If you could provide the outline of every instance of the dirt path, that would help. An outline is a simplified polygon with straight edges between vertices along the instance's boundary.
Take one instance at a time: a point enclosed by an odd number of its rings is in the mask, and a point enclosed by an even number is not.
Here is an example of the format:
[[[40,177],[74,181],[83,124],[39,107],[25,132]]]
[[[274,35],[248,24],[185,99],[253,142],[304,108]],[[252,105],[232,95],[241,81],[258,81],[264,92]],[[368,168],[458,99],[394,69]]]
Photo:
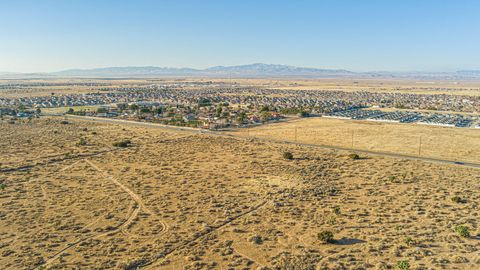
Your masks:
[[[121,231],[126,232],[132,222],[136,219],[138,215],[142,210],[151,215],[154,215],[144,204],[143,200],[136,194],[131,190],[120,182],[115,178],[109,175],[89,160],[85,159],[83,160],[87,163],[97,171],[101,173],[104,177],[108,179],[125,191],[127,193],[128,193],[135,203],[132,207],[133,207],[133,211],[128,215],[126,220],[121,224],[116,227],[112,230],[99,234],[83,238],[75,242],[68,245],[64,248],[56,253],[45,262],[42,266],[48,266],[62,255],[66,251],[89,239],[94,239],[110,235],[117,233]],[[168,229],[168,227],[165,223],[161,222],[163,229],[160,233],[161,234],[165,233]],[[75,162],[74,164],[68,166],[63,169],[68,169],[79,162]],[[89,225],[94,223],[99,220],[96,220]]]
[[[114,148],[116,149],[105,150],[93,153],[83,154],[79,154],[74,156],[70,156],[61,158],[56,158],[45,161],[35,164],[26,165],[14,168],[8,168],[0,169],[0,173],[6,173],[11,172],[22,171],[26,170],[39,166],[47,165],[61,162],[63,161],[76,159],[89,157],[99,155],[110,152],[121,150],[120,148]]]
[[[263,268],[268,268],[267,266],[250,257],[239,251],[239,249],[235,248],[234,245],[232,245],[233,251],[242,257],[246,259]]]
[[[268,200],[266,200],[249,210],[245,212],[239,214],[233,217],[228,218],[227,220],[218,225],[213,226],[209,229],[202,232],[198,233],[198,235],[189,240],[188,240],[176,247],[170,250],[163,254],[158,255],[158,256],[150,261],[143,263],[137,267],[147,267],[144,269],[155,269],[153,264],[160,259],[165,259],[169,256],[175,252],[180,250],[194,243],[198,240],[225,227],[229,225],[233,222],[256,211],[267,204]]]

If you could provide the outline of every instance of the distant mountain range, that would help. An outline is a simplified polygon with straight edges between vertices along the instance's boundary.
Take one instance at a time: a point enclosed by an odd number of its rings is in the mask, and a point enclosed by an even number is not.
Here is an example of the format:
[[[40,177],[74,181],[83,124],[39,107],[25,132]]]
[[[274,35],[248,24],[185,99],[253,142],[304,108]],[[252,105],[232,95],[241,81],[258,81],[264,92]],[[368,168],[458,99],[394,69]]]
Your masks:
[[[217,66],[204,69],[184,68],[159,67],[153,66],[127,67],[112,67],[88,69],[72,69],[48,73],[18,73],[0,72],[0,78],[40,78],[45,77],[49,78],[64,77],[95,78],[125,78],[134,77],[138,78],[145,77],[221,77],[226,78],[230,77],[241,78],[281,77],[302,78],[354,77],[365,78],[404,78],[427,79],[480,79],[480,70],[462,70],[454,72],[354,72],[342,69],[324,69],[271,64],[255,63],[255,64],[231,66]]]
[[[335,70],[297,67],[284,65],[277,65],[257,63],[256,64],[233,66],[217,66],[205,69],[181,68],[157,67],[152,66],[138,67],[116,67],[89,69],[74,69],[51,73],[49,74],[60,76],[102,77],[109,76],[115,77],[130,76],[138,77],[136,76],[207,76],[216,77],[214,76],[227,77],[231,76],[240,77],[257,77],[280,76],[292,76],[296,77],[300,76],[317,77],[351,75],[355,73],[345,70]]]

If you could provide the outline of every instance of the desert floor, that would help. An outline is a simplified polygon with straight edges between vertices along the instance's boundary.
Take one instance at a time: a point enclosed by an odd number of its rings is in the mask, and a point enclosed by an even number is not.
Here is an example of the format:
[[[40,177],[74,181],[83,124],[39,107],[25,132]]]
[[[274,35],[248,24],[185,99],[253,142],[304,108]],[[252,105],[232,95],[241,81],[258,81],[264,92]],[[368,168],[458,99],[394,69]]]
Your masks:
[[[394,269],[399,262],[407,261],[411,269],[478,269],[480,265],[479,213],[480,193],[480,170],[458,166],[389,158],[365,156],[356,160],[351,159],[348,152],[327,150],[248,139],[225,138],[211,135],[68,120],[41,118],[12,124],[5,121],[0,122],[1,145],[0,150],[0,264],[3,269],[149,269]],[[334,234],[332,243],[321,243],[316,234],[329,230]],[[461,237],[453,229],[459,225],[467,226],[471,237]],[[115,148],[111,143],[126,139],[133,141],[131,147]],[[282,158],[285,151],[293,153],[292,161]],[[454,196],[460,196],[460,202],[451,201]]]

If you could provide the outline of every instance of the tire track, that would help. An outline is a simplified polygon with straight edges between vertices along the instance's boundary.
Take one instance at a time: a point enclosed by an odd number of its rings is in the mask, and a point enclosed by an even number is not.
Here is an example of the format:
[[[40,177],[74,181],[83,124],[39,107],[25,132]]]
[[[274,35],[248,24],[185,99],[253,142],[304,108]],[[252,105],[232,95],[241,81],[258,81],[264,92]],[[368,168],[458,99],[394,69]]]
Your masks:
[[[123,149],[118,148],[114,149],[105,150],[93,153],[84,154],[80,154],[73,156],[60,158],[56,158],[45,161],[39,163],[26,165],[14,168],[8,168],[0,169],[0,173],[6,173],[11,172],[22,171],[30,169],[39,166],[47,165],[57,163],[68,160],[72,160],[76,159],[89,157],[99,155],[106,153],[122,150]]]
[[[89,160],[85,158],[85,162],[103,175],[103,176],[111,181],[130,195],[130,196],[134,201],[133,210],[128,216],[126,220],[112,230],[103,233],[82,238],[77,241],[72,243],[68,245],[64,248],[56,253],[45,262],[42,266],[44,267],[48,266],[61,256],[64,252],[70,249],[87,240],[100,238],[104,236],[112,235],[122,231],[126,232],[131,223],[135,220],[142,209],[148,214],[153,215],[153,214],[144,204],[143,200],[136,194],[117,180],[117,179],[109,175]],[[168,226],[162,222],[163,230],[159,233],[163,234],[168,230]]]
[[[204,230],[206,231],[201,232],[196,236],[191,239],[186,241],[182,244],[162,254],[160,254],[155,258],[149,261],[143,263],[136,266],[137,268],[142,267],[148,267],[144,269],[152,269],[154,263],[160,259],[165,259],[169,256],[175,252],[180,250],[194,243],[198,240],[225,227],[229,225],[233,222],[256,211],[262,207],[267,204],[268,200],[266,200],[249,210],[229,218],[225,221],[220,224],[215,226],[211,226],[210,229]],[[135,267],[131,269],[136,269]]]

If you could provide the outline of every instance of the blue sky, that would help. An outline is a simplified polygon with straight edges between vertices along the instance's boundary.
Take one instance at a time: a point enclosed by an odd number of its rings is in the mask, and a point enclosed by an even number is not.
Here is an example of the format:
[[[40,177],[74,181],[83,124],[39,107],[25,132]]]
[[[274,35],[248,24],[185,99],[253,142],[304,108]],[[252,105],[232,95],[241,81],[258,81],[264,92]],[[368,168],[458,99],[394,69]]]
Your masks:
[[[53,71],[71,68],[86,68],[116,66],[141,66],[145,65],[201,68],[218,65],[233,65],[259,62],[323,68],[341,68],[357,71],[449,71],[459,69],[480,69],[480,1],[472,0],[376,0],[285,1],[277,0],[198,0],[194,1],[168,0],[160,1],[126,0],[0,0],[0,71],[33,72]]]

